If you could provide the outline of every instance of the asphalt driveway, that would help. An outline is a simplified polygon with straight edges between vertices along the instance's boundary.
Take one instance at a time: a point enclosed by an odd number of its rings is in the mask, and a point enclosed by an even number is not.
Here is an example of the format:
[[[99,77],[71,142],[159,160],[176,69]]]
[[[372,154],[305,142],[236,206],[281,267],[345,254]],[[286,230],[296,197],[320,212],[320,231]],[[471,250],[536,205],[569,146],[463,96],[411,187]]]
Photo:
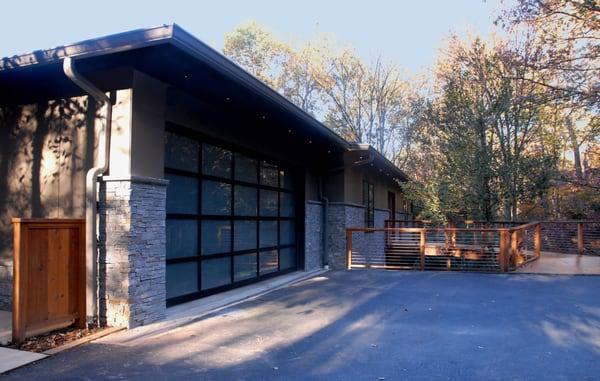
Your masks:
[[[552,276],[376,271],[331,272],[227,309],[166,333],[126,341],[117,334],[15,371],[6,376],[6,380],[48,379],[57,380],[143,379],[148,381],[165,379],[226,380],[540,380],[600,380],[600,276]]]

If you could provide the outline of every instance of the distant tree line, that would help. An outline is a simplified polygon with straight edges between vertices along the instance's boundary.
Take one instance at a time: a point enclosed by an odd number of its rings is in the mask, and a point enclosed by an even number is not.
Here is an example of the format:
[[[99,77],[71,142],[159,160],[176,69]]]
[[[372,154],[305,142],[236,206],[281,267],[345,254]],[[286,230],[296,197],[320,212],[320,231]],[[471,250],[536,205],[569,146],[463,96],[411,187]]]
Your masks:
[[[515,6],[501,12],[496,22],[506,30],[505,36],[460,38],[452,34],[429,75],[411,77],[397,65],[379,57],[367,65],[351,48],[337,49],[327,38],[317,38],[298,48],[282,42],[256,23],[244,24],[226,36],[223,53],[348,140],[369,143],[406,171],[412,179],[404,187],[405,193],[418,207],[419,217],[441,221],[472,219],[494,220],[498,219],[517,220],[541,218],[599,218],[600,212],[600,10],[597,0],[518,0]]]

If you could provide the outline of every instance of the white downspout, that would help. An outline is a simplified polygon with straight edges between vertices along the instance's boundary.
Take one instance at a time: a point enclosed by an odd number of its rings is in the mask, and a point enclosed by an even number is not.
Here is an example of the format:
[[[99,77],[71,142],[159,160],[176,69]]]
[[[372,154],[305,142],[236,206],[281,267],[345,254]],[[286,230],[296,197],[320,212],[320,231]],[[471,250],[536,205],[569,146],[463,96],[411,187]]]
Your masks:
[[[112,103],[109,97],[84,77],[79,74],[75,68],[73,59],[69,57],[65,57],[63,64],[63,70],[66,76],[78,86],[90,95],[101,105],[106,105],[106,121],[99,137],[104,149],[104,155],[98,155],[98,165],[89,169],[86,175],[86,194],[85,198],[86,210],[86,308],[86,319],[88,323],[100,323],[97,319],[98,315],[98,286],[97,269],[98,265],[97,248],[97,222],[97,207],[96,203],[97,189],[97,178],[108,170],[109,166],[111,132],[112,114]]]

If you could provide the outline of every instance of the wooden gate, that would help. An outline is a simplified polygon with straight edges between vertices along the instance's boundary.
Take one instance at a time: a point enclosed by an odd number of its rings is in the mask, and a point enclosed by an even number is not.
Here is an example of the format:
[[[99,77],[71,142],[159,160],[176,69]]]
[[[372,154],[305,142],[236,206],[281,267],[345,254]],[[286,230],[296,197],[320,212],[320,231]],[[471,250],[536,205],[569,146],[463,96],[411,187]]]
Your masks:
[[[81,327],[85,327],[85,280],[86,275],[85,260],[85,219],[28,219],[14,218],[12,221],[14,228],[13,321],[13,342],[19,343],[27,337],[65,327],[75,323]]]

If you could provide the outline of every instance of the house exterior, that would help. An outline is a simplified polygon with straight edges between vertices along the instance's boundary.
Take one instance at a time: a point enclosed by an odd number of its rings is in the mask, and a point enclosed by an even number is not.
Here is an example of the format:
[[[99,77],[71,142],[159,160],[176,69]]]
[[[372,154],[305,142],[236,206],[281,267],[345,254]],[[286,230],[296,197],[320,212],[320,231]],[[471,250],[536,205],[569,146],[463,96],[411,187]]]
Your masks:
[[[371,147],[346,141],[226,58],[174,24],[118,34],[48,50],[1,59],[0,72],[0,309],[10,309],[12,288],[12,217],[83,218],[86,212],[86,173],[100,162],[105,152],[101,138],[106,130],[108,105],[100,103],[65,73],[65,57],[70,57],[79,75],[110,96],[112,112],[107,172],[98,178],[97,211],[97,295],[97,310],[100,320],[111,325],[137,326],[163,318],[166,307],[293,271],[307,271],[328,265],[333,268],[345,268],[345,227],[383,226],[385,218],[407,219],[411,209],[399,186],[408,176]]]

